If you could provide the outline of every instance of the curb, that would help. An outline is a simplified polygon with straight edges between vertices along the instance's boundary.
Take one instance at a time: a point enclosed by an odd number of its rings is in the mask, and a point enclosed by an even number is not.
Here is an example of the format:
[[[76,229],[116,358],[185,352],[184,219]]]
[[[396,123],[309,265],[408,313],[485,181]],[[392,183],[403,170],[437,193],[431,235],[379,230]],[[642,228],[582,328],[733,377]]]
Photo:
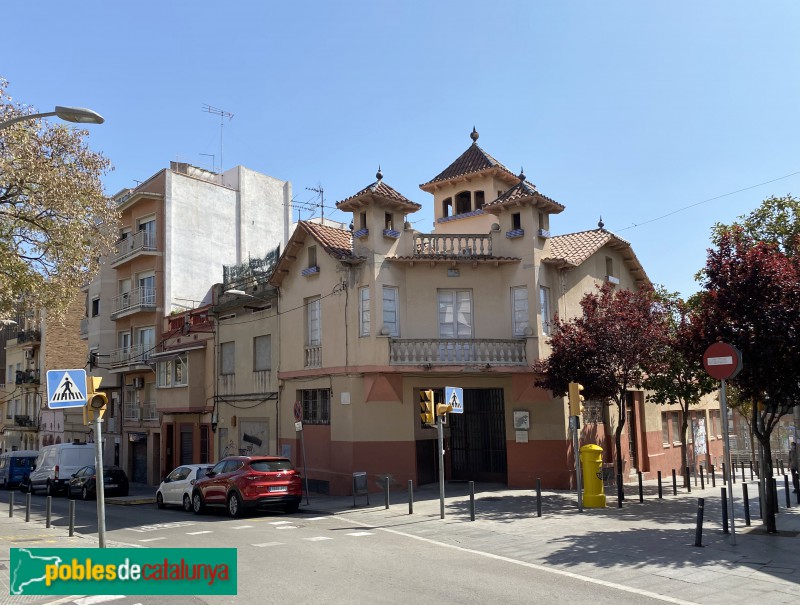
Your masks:
[[[153,504],[156,502],[155,498],[149,497],[145,498],[134,498],[130,499],[114,498],[107,498],[105,501],[106,504],[119,505],[130,505]]]

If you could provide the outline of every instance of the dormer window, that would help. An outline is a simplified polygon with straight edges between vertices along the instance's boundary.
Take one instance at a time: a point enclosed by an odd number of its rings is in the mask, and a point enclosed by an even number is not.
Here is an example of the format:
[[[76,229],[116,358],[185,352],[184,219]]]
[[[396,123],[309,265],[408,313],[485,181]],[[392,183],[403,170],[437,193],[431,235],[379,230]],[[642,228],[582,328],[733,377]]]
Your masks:
[[[455,208],[456,214],[464,214],[469,212],[472,210],[471,203],[471,192],[467,191],[459,192],[455,197]]]
[[[485,198],[484,191],[476,191],[474,195],[475,199],[475,210],[481,209],[485,202]]]
[[[442,217],[449,217],[452,213],[452,197],[447,197],[442,202]]]

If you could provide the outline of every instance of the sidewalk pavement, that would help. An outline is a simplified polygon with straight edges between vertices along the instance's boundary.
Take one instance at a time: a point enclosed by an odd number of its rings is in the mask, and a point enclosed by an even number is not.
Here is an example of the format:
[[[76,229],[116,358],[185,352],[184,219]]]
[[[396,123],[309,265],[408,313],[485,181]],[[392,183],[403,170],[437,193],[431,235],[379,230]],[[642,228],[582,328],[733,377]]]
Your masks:
[[[735,487],[735,537],[722,531],[720,485],[702,490],[693,486],[691,494],[681,487],[674,497],[671,482],[659,500],[655,482],[644,482],[644,503],[639,502],[638,485],[625,484],[626,499],[620,509],[612,489],[606,489],[607,508],[578,511],[575,492],[546,490],[542,492],[542,517],[537,516],[536,491],[509,489],[502,485],[478,484],[474,500],[475,521],[471,521],[469,484],[451,482],[445,485],[445,519],[440,518],[439,486],[435,484],[414,489],[413,514],[409,514],[407,486],[391,486],[388,510],[382,492],[356,497],[331,497],[312,495],[301,503],[301,514],[333,514],[359,525],[405,534],[486,556],[495,557],[628,590],[665,595],[673,602],[714,603],[796,603],[800,595],[800,508],[792,494],[792,508],[786,508],[784,489],[779,485],[778,535],[767,535],[758,516],[757,486],[750,481],[752,526],[744,526],[741,482]],[[10,547],[97,547],[97,535],[70,535],[64,526],[46,528],[43,518],[32,514],[30,522],[25,522],[24,500],[18,498],[11,518],[6,509],[0,511],[0,604],[42,603],[51,597],[8,596]],[[155,488],[136,485],[128,497],[117,503],[151,505]],[[702,547],[694,547],[698,498],[705,500]],[[109,539],[108,547],[134,546]]]

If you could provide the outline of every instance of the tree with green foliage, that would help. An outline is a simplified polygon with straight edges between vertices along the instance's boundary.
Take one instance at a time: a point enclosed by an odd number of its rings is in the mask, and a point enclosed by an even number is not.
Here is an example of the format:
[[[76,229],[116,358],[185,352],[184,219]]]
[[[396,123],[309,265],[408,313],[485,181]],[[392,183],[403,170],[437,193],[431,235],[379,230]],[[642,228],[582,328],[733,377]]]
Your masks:
[[[650,391],[647,400],[657,404],[679,404],[682,414],[680,439],[681,443],[681,468],[685,469],[689,466],[687,433],[689,420],[689,407],[699,403],[704,395],[712,392],[718,388],[718,382],[710,377],[704,369],[702,358],[706,345],[700,336],[696,318],[696,312],[691,303],[683,301],[677,293],[670,293],[661,287],[655,293],[664,311],[666,331],[664,339],[660,341],[653,362],[647,369],[648,373],[644,381],[644,388]],[[684,482],[688,481],[690,477],[684,477]]]
[[[548,341],[551,347],[551,356],[533,363],[533,370],[541,376],[536,382],[537,386],[551,390],[557,397],[566,394],[569,382],[578,382],[584,386],[584,393],[587,398],[614,402],[618,411],[615,434],[616,475],[623,475],[623,465],[621,436],[625,423],[625,411],[630,389],[642,389],[645,379],[645,368],[652,366],[666,332],[664,312],[656,300],[652,287],[646,286],[635,291],[616,289],[606,282],[597,292],[586,293],[581,301],[582,315],[568,320],[563,320],[556,316],[552,324],[552,335]]]
[[[61,318],[81,286],[89,282],[99,268],[99,258],[108,251],[116,237],[118,214],[114,201],[104,195],[101,178],[110,168],[109,161],[102,154],[92,151],[85,140],[88,131],[40,119],[32,119],[18,122],[0,130],[0,317],[10,317],[20,308],[46,309],[50,317]],[[0,77],[0,123],[25,115],[36,113],[32,107],[15,103],[7,93],[7,82]]]

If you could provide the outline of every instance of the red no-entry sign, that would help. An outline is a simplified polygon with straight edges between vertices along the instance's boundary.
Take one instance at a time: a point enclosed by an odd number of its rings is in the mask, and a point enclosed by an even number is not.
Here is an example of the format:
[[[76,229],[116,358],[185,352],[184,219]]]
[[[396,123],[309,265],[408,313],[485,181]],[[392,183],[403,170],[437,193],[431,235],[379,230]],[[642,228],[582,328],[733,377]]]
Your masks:
[[[725,380],[733,378],[739,373],[742,367],[742,357],[740,351],[733,346],[722,342],[718,342],[709,346],[706,350],[703,356],[703,362],[705,369],[710,376],[718,380]]]

